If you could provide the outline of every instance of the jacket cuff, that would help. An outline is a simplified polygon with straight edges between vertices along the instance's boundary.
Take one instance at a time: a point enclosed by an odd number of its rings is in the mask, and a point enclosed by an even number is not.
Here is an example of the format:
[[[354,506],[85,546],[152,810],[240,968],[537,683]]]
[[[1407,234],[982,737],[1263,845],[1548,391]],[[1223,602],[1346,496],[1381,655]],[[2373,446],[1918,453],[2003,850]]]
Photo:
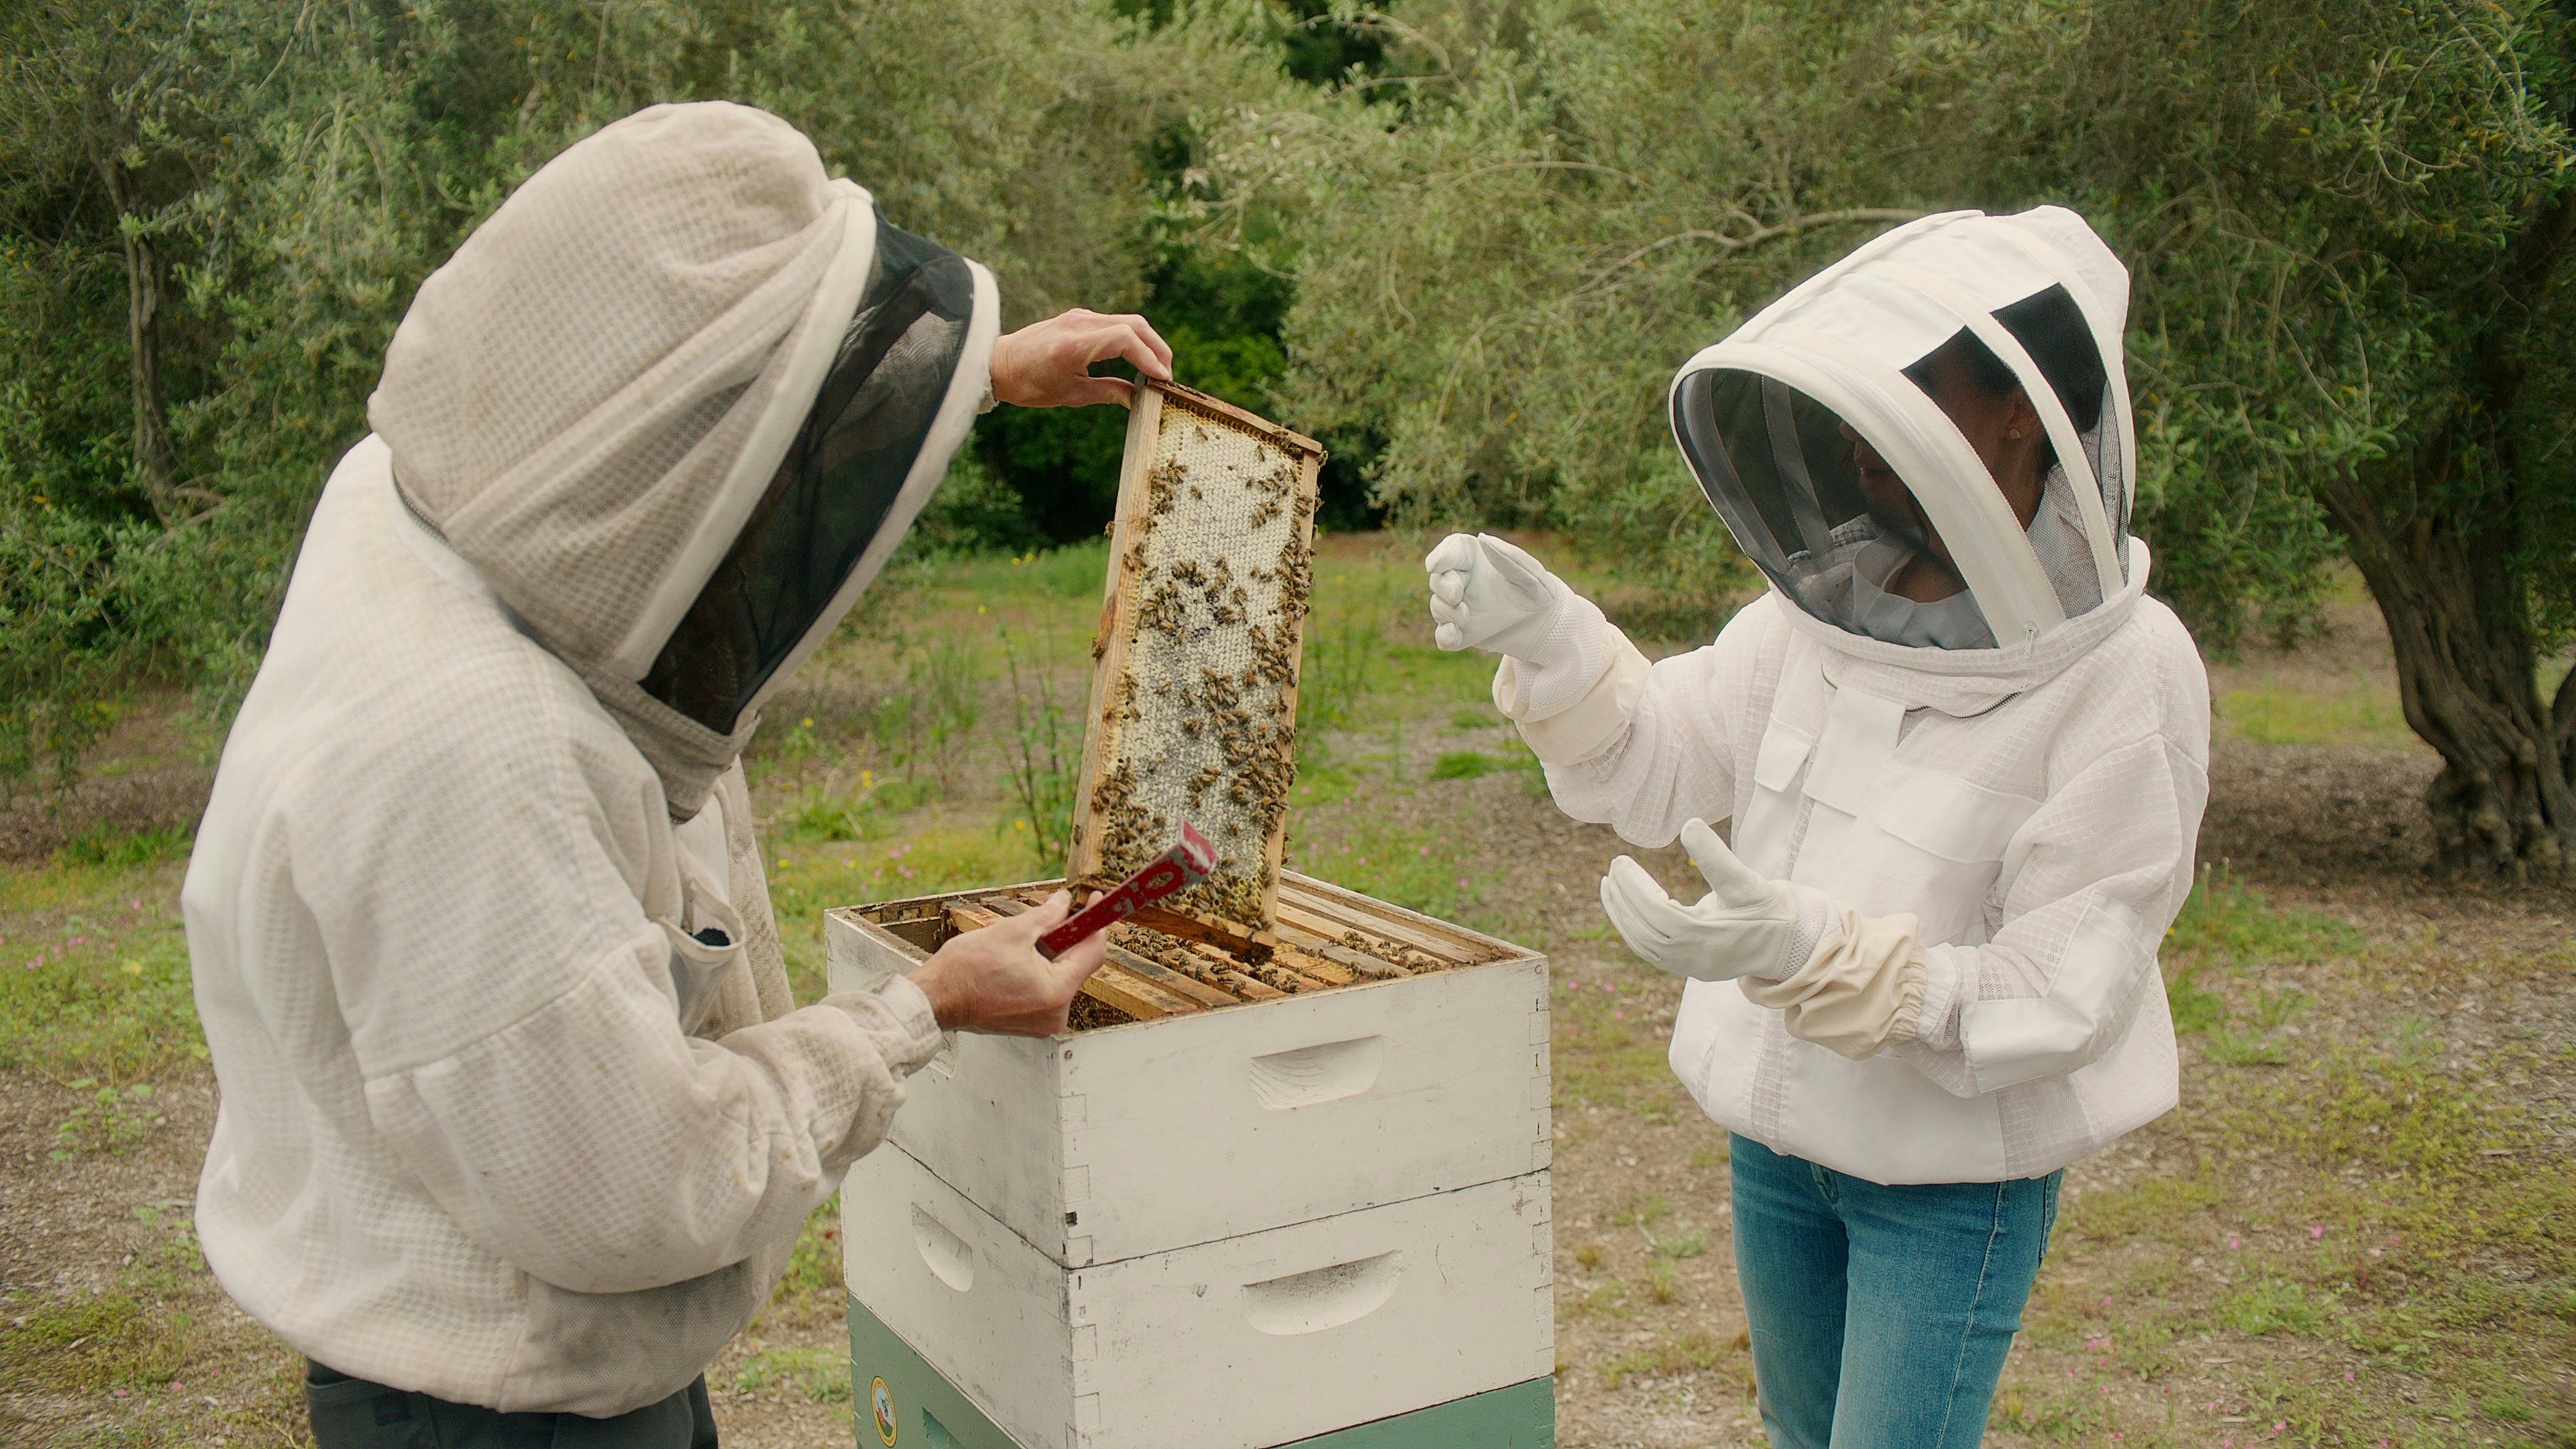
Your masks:
[[[1613,744],[1632,722],[1651,672],[1651,663],[1615,625],[1604,623],[1601,627],[1610,660],[1598,679],[1572,702],[1539,718],[1529,718],[1514,710],[1520,691],[1521,662],[1505,655],[1498,668],[1493,687],[1495,706],[1514,723],[1539,760],[1551,765],[1571,765],[1594,757]]]
[[[906,975],[890,973],[875,984],[828,998],[829,1003],[840,1006],[867,1026],[891,1072],[905,1078],[927,1064],[942,1046],[944,1038],[927,995]]]
[[[1787,1031],[1857,1061],[1899,1041],[1898,1027],[1919,1017],[1925,980],[1917,917],[1907,913],[1868,918],[1837,903],[1831,912],[1833,919],[1807,965],[1784,980],[1772,981],[1749,975],[1737,979],[1737,986],[1752,1003],[1782,1011]]]
[[[1921,981],[1920,995],[1911,1011],[1901,1013],[1890,1035],[1890,1045],[1911,1040],[1930,1050],[1955,1051],[1959,1046],[1958,1024],[1962,1002],[1958,952],[1931,952],[1918,944],[1905,971]]]

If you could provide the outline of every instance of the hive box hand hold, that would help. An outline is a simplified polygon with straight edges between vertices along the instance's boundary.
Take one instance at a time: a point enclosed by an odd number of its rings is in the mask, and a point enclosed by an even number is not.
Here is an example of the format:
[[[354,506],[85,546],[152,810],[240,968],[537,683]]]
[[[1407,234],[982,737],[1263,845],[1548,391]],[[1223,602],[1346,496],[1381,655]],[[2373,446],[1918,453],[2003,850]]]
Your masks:
[[[1178,385],[1148,382],[1137,389],[1130,417],[1071,833],[1070,879],[1097,888],[1126,878],[1165,847],[1182,818],[1198,821],[1218,852],[1212,877],[1169,903],[1258,937],[1274,924],[1288,795],[1295,773],[1295,723],[1302,630],[1307,606],[1320,444],[1212,397]]]

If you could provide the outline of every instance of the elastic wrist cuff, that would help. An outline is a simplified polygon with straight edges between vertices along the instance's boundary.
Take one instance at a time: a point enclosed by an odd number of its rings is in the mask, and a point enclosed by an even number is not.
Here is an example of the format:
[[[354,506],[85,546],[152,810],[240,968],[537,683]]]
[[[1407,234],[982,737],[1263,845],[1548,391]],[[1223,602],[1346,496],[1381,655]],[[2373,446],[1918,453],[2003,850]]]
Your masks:
[[[925,992],[906,974],[890,974],[870,992],[875,995],[904,1034],[903,1049],[894,1063],[908,1073],[927,1063],[942,1045],[943,1037],[931,1003]]]
[[[1494,687],[1494,700],[1545,764],[1568,765],[1592,758],[1615,742],[1633,719],[1651,672],[1651,663],[1615,626],[1602,625],[1609,660],[1605,669],[1587,690],[1569,704],[1538,719],[1523,718],[1512,709],[1516,691],[1515,669],[1519,662],[1507,657],[1498,669]]]

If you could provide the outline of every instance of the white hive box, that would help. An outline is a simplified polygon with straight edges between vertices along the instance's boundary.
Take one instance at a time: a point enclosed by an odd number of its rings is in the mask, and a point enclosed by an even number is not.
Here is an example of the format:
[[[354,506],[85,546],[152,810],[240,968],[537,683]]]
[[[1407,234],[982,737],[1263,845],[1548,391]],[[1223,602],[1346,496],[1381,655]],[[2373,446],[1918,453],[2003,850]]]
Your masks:
[[[847,1280],[855,1304],[909,1346],[1014,1442],[1032,1449],[1260,1449],[1545,1378],[1553,1369],[1547,961],[1523,949],[1284,871],[1280,878],[1282,960],[1318,965],[1327,940],[1344,960],[1374,943],[1408,973],[1121,1021],[1036,1041],[959,1034],[914,1081],[887,1145],[854,1167],[843,1189]],[[826,928],[835,990],[918,965],[952,927],[948,912],[1008,894],[969,892],[830,912]]]

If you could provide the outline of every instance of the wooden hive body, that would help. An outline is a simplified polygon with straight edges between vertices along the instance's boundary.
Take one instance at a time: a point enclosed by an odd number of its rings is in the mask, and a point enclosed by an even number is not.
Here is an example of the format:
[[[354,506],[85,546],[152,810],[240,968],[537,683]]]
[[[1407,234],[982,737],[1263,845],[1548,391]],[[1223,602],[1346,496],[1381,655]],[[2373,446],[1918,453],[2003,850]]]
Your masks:
[[[1255,1449],[1542,1380],[1553,1370],[1547,961],[1540,955],[1291,873],[1281,875],[1285,919],[1352,921],[1354,936],[1414,963],[1408,973],[1098,1027],[1039,1041],[958,1034],[914,1081],[886,1146],[854,1166],[843,1188],[847,1280],[855,1311],[890,1330],[1021,1446]],[[986,891],[836,910],[826,917],[835,990],[918,964],[959,921],[951,908],[1003,893]]]
[[[1494,1449],[1547,1445],[1553,1343],[1548,962],[1539,954],[1284,870],[1282,853],[1320,447],[1188,388],[1140,386],[1130,424],[1067,872],[1077,885],[1112,885],[1194,823],[1222,853],[1213,879],[1111,929],[1109,962],[1086,984],[1070,1030],[1047,1041],[955,1034],[911,1084],[885,1144],[853,1166],[842,1188],[855,1387],[884,1444],[902,1443],[888,1375],[957,1423],[924,1440],[998,1449],[1268,1449],[1326,1435],[1335,1449],[1457,1442],[1461,1432]],[[837,909],[825,921],[835,991],[918,966],[950,936],[1032,908],[1053,881]]]

